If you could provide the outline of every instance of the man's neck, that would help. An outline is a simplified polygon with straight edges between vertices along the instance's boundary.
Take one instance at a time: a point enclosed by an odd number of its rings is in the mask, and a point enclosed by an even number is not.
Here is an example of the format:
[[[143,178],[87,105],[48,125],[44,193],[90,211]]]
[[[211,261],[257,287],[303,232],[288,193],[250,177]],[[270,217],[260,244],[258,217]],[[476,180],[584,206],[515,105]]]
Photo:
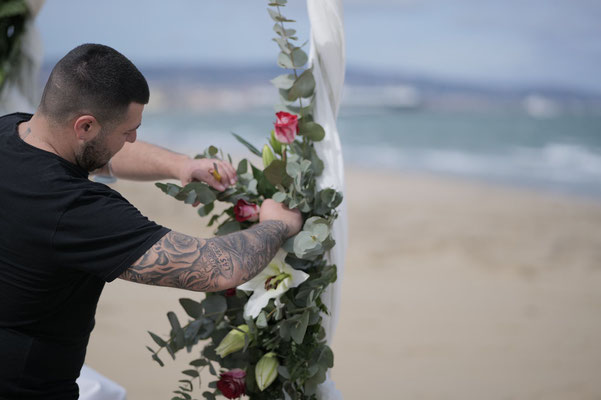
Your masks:
[[[68,150],[68,146],[60,146],[60,139],[64,136],[62,132],[52,126],[47,119],[35,113],[30,120],[19,124],[18,129],[18,133],[22,140],[32,146],[57,155],[71,162],[76,161],[67,155],[71,154]]]

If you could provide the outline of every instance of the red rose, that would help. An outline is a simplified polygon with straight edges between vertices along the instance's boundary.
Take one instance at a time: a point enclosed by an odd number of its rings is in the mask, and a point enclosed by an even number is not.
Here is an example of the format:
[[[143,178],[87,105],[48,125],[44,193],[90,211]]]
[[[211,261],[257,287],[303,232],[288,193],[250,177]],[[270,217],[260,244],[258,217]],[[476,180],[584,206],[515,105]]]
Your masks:
[[[298,131],[298,117],[295,115],[283,111],[276,113],[275,132],[275,136],[278,141],[282,143],[289,144],[293,142]]]
[[[220,379],[217,383],[217,387],[225,397],[229,399],[233,399],[238,398],[245,394],[245,382],[246,372],[241,369],[234,369],[227,372],[220,374]]]
[[[240,198],[234,207],[234,212],[236,220],[240,222],[247,221],[257,221],[259,217],[259,206],[255,204],[246,201]]]
[[[231,297],[236,295],[236,288],[230,288],[225,291],[225,296],[227,297]]]

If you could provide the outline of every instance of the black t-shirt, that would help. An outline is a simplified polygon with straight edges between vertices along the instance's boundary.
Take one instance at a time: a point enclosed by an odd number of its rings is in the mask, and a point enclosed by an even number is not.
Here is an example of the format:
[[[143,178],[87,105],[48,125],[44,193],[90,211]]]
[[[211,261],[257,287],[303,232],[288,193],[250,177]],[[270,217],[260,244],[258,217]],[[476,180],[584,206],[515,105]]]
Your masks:
[[[94,326],[94,316],[99,297],[105,283],[115,279],[170,230],[150,221],[118,193],[105,185],[89,181],[87,171],[56,155],[31,146],[18,137],[18,123],[31,119],[31,115],[18,113],[0,117],[0,398],[15,399],[35,398],[46,399],[78,399],[78,388],[75,381],[83,364],[89,335]]]

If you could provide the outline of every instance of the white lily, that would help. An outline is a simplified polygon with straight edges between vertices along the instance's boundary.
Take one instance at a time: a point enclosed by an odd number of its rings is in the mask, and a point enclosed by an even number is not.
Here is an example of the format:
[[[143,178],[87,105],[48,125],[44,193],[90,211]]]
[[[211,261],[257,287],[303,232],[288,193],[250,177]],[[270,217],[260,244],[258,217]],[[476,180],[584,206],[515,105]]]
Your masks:
[[[253,291],[252,295],[248,300],[244,308],[244,317],[247,318],[251,317],[256,318],[264,307],[268,304],[269,300],[273,298],[278,302],[280,297],[290,288],[298,286],[310,276],[302,271],[296,269],[285,263],[286,252],[280,249],[274,258],[265,269],[251,280],[237,287],[245,291]]]

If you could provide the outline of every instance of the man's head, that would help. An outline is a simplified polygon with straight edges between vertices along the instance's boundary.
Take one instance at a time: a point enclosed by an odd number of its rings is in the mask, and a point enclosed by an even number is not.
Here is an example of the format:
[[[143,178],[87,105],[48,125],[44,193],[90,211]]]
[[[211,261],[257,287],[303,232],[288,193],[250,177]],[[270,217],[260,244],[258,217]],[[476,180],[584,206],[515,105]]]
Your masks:
[[[46,84],[38,110],[52,125],[74,133],[72,137],[76,144],[74,149],[77,163],[88,171],[101,167],[128,141],[134,142],[136,130],[140,123],[143,106],[149,102],[149,87],[144,77],[131,61],[115,50],[107,46],[96,44],[84,44],[72,50],[55,65]]]

